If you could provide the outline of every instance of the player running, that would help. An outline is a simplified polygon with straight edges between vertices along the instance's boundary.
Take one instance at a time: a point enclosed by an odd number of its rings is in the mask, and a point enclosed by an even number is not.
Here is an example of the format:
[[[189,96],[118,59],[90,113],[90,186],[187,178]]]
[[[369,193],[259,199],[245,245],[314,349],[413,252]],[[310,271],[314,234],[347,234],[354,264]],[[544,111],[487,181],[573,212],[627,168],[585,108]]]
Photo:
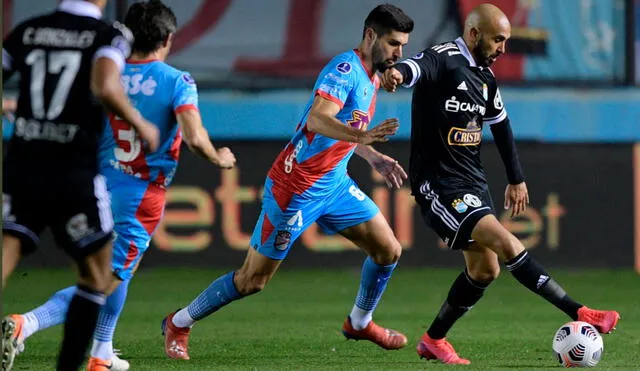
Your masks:
[[[573,319],[588,322],[604,333],[612,331],[619,318],[618,312],[594,310],[575,302],[541,265],[530,256],[521,242],[499,223],[479,155],[483,124],[489,125],[506,168],[508,183],[505,193],[505,208],[512,207],[512,218],[524,211],[528,202],[528,193],[508,117],[494,76],[489,67],[505,50],[505,44],[511,34],[511,26],[506,16],[495,5],[483,4],[474,9],[466,19],[463,36],[453,41],[433,46],[385,71],[382,82],[386,90],[394,91],[399,84],[413,88],[410,175],[412,190],[426,223],[454,250],[462,250],[467,267],[454,282],[439,313],[421,340],[417,349],[420,356],[452,364],[470,364],[469,360],[459,357],[445,336],[454,323],[479,301],[488,285],[499,275],[501,261],[519,282],[557,307]]]
[[[198,96],[195,82],[189,74],[175,69],[163,62],[169,53],[172,38],[177,28],[176,18],[172,10],[157,0],[132,4],[124,21],[135,36],[131,58],[127,62],[121,80],[129,97],[139,111],[155,123],[160,131],[160,147],[156,153],[144,153],[139,137],[126,121],[110,115],[100,142],[100,171],[107,179],[108,190],[111,194],[116,236],[114,242],[112,267],[111,292],[100,313],[87,370],[92,371],[110,370],[115,371],[128,369],[130,365],[113,354],[112,339],[116,324],[125,302],[129,283],[137,266],[148,247],[152,236],[163,215],[166,190],[173,178],[178,162],[180,146],[183,137],[192,150],[219,167],[232,168],[235,163],[235,157],[227,147],[216,151],[203,127],[198,109]],[[69,302],[75,291],[75,287],[70,287],[55,293],[47,303],[23,315],[11,315],[12,320],[21,328],[21,342],[36,332],[63,322]]]
[[[372,10],[365,21],[362,43],[356,49],[340,54],[331,60],[321,72],[303,116],[292,139],[278,156],[267,175],[262,210],[252,236],[246,260],[241,268],[219,277],[187,307],[170,314],[162,321],[162,329],[165,335],[165,352],[170,358],[189,359],[188,344],[190,330],[194,323],[210,315],[229,303],[261,291],[275,273],[294,242],[314,221],[329,234],[339,233],[366,251],[369,256],[364,262],[360,287],[351,313],[344,322],[343,333],[347,338],[369,340],[386,349],[397,349],[406,346],[407,337],[396,331],[383,328],[372,322],[372,315],[401,254],[401,246],[378,208],[347,174],[347,163],[354,152],[366,159],[393,187],[399,187],[407,176],[397,161],[374,150],[369,144],[387,141],[387,137],[396,133],[398,126],[397,119],[388,119],[373,129],[367,130],[373,118],[379,81],[376,73],[391,65],[400,58],[413,28],[413,21],[400,9],[391,5],[381,5]]]
[[[58,370],[76,370],[82,363],[108,288],[113,222],[104,180],[98,173],[97,148],[104,115],[101,105],[124,118],[139,131],[152,151],[158,147],[158,130],[144,119],[129,103],[119,82],[121,70],[130,51],[131,33],[120,24],[109,25],[100,19],[107,0],[82,1],[63,1],[53,12],[29,19],[14,28],[3,43],[3,84],[15,71],[20,74],[19,95],[15,115],[15,131],[10,142],[3,169],[3,288],[22,256],[33,252],[39,243],[39,236],[45,227],[50,227],[57,243],[74,259],[78,267],[78,283],[69,299],[65,330],[57,365]],[[21,336],[21,324],[7,317],[2,324],[3,345],[2,370],[11,370]]]

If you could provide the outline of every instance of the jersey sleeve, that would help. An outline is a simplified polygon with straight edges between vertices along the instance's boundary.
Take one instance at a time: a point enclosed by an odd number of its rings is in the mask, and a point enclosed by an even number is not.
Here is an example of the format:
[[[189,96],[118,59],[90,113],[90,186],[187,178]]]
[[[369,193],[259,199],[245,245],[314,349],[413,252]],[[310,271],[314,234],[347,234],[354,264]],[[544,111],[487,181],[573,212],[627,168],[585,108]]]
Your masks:
[[[354,85],[356,71],[354,71],[354,67],[350,61],[339,61],[330,64],[323,69],[316,84],[317,88],[314,95],[320,96],[339,105],[340,109],[343,108]]]
[[[500,123],[508,118],[506,109],[505,108],[497,82],[493,78],[493,81],[489,85],[490,90],[489,99],[487,103],[487,111],[482,123],[490,125]]]
[[[394,66],[403,76],[403,86],[410,88],[422,79],[429,81],[433,81],[438,80],[441,62],[437,52],[431,49],[427,49],[410,58],[404,60]]]
[[[173,108],[176,115],[189,110],[198,110],[198,95],[196,83],[192,76],[188,73],[182,72],[176,82],[173,98]]]
[[[20,25],[10,32],[3,42],[2,56],[3,70],[3,82],[8,80],[9,78],[17,68],[16,63],[19,57],[21,41],[22,29],[24,28]]]
[[[105,29],[100,38],[98,48],[94,56],[94,60],[103,57],[113,60],[117,65],[121,71],[124,67],[126,59],[130,56],[133,39],[133,35],[127,27],[118,22],[114,22],[111,27]]]

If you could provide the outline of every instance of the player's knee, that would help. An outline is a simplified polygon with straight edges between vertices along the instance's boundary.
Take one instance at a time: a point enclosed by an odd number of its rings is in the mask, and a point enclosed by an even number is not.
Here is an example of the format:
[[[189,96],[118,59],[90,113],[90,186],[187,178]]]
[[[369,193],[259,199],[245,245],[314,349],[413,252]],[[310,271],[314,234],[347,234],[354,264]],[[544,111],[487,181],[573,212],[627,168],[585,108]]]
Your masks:
[[[371,257],[374,262],[379,265],[388,265],[396,263],[399,259],[402,253],[402,247],[397,241],[393,241],[378,249],[371,254]]]
[[[79,279],[79,284],[86,286],[91,289],[98,292],[104,293],[108,291],[109,286],[111,282],[111,274],[109,269],[104,270],[102,269],[94,269],[85,274],[81,275]]]
[[[492,250],[498,254],[499,258],[503,261],[507,261],[514,258],[524,250],[524,247],[520,241],[514,236],[510,233],[505,233],[504,236],[501,236],[494,241],[492,248]]]
[[[263,290],[266,286],[269,281],[270,277],[266,275],[252,274],[245,274],[237,271],[235,276],[234,283],[238,291],[242,296],[246,296],[254,294],[259,292]]]
[[[496,279],[497,279],[500,273],[500,266],[496,264],[495,265],[491,265],[479,267],[468,268],[468,272],[470,277],[474,280],[480,282],[487,283],[491,282]]]

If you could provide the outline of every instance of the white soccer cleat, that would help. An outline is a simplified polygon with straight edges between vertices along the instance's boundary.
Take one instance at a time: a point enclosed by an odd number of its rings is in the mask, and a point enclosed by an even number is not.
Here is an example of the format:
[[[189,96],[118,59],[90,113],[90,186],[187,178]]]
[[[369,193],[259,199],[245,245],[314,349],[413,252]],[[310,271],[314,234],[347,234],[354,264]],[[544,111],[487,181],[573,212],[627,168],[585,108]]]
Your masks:
[[[114,352],[114,354],[111,359],[111,370],[114,371],[125,371],[129,370],[130,366],[129,362],[125,360],[120,358]]]
[[[22,330],[24,323],[24,317],[20,315],[11,315],[4,318],[2,322],[2,358],[1,367],[2,371],[8,371],[12,369],[15,357],[18,353],[24,350],[24,340],[22,334]]]

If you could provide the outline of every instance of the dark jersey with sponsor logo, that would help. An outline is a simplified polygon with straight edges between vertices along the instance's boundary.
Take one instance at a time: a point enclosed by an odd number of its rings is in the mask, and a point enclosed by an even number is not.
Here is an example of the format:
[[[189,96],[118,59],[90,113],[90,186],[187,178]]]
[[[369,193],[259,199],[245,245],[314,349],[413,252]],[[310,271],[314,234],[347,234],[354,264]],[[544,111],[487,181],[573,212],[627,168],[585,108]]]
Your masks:
[[[90,90],[91,69],[98,52],[129,54],[132,37],[130,32],[120,24],[111,25],[93,17],[73,14],[59,10],[54,12],[28,20],[19,25],[8,35],[3,45],[3,69],[5,73],[4,82],[13,71],[20,73],[19,94],[15,125],[15,132],[10,142],[4,166],[5,176],[16,177],[20,174],[21,182],[28,183],[39,180],[53,181],[57,179],[69,180],[84,176],[94,177],[97,172],[97,151],[99,135],[103,127],[104,112]]]
[[[395,68],[403,74],[405,87],[413,87],[410,171],[410,179],[413,192],[417,192],[421,184],[426,180],[441,194],[453,193],[461,189],[476,190],[480,193],[488,188],[485,175],[480,158],[480,148],[482,140],[482,127],[486,124],[494,124],[504,121],[507,117],[494,75],[487,67],[477,67],[463,40],[460,38],[454,41],[436,45],[396,65]]]

